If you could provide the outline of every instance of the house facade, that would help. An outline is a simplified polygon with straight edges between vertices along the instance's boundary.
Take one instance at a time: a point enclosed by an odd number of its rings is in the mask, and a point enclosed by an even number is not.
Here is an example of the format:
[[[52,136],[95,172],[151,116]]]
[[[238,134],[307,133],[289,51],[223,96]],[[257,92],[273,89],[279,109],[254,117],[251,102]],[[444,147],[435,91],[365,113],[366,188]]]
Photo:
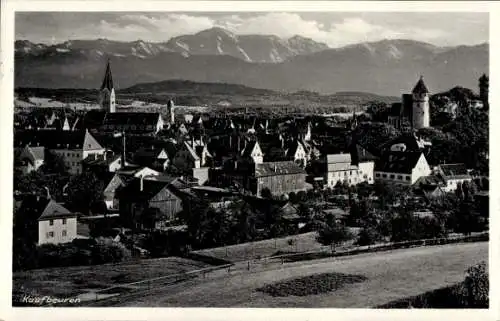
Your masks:
[[[389,151],[376,161],[374,171],[375,181],[407,185],[413,185],[419,178],[430,175],[432,171],[423,153],[421,152],[401,152]]]
[[[119,201],[120,213],[123,218],[125,225],[136,228],[158,228],[165,225],[169,222],[177,219],[177,215],[182,211],[182,199],[174,193],[174,189],[171,185],[172,179],[168,180],[148,178],[135,179],[131,182],[119,192]]]
[[[274,195],[283,195],[291,192],[306,191],[309,187],[305,180],[306,178],[306,174],[305,170],[292,161],[284,161],[282,162],[267,162],[255,165],[255,171],[253,183],[250,187],[253,194],[260,196],[264,189],[268,189]]]
[[[38,219],[38,245],[47,244],[61,244],[70,242],[77,237],[77,215],[71,212],[53,200],[49,200],[47,205]]]
[[[96,157],[100,154],[101,158],[105,152],[105,150],[89,131],[23,131],[15,134],[15,146],[31,146],[44,147],[51,152],[61,157],[68,170],[69,173],[74,175],[82,173],[82,161],[91,155]]]
[[[348,153],[344,154],[330,154],[323,157],[323,165],[325,169],[324,174],[324,186],[332,188],[339,184],[346,183],[350,185],[355,185],[359,183],[364,182],[371,184],[374,182],[373,176],[374,174],[374,162],[369,160],[365,160],[356,164],[353,163],[351,154]]]

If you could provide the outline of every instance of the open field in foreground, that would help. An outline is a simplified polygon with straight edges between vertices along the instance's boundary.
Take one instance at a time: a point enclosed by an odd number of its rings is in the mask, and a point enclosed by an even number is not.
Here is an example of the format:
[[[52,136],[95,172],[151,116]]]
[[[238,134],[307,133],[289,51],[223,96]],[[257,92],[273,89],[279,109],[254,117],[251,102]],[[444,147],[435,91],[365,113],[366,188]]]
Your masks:
[[[195,253],[206,255],[234,262],[253,259],[257,259],[271,256],[278,252],[303,252],[325,250],[329,250],[331,246],[324,246],[316,241],[317,232],[309,232],[280,238],[251,242],[228,246],[195,251]],[[344,247],[339,245],[337,248],[339,250],[345,247],[352,247],[353,240],[345,243]],[[356,234],[357,229],[353,228],[352,227],[351,232]],[[292,239],[292,243],[288,242]]]
[[[460,282],[464,279],[466,268],[479,262],[488,260],[488,242],[477,242],[405,249],[383,252],[302,262],[289,263],[282,265],[278,263],[265,268],[247,271],[243,270],[229,274],[225,272],[213,278],[190,280],[185,283],[157,290],[121,301],[118,305],[125,306],[232,307],[310,307],[363,308],[374,307],[395,300],[415,295]],[[305,296],[272,297],[255,289],[283,280],[310,275],[330,272],[363,275],[368,279],[364,282],[348,285],[334,292]]]
[[[55,268],[33,270],[24,272],[17,272],[13,274],[13,291],[18,292],[40,295],[40,296],[47,295],[58,297],[71,297],[121,284],[139,281],[146,279],[174,274],[203,268],[209,266],[204,263],[187,259],[175,257],[168,258],[144,260],[134,262],[127,262],[115,264],[109,264],[90,266],[86,266]]]

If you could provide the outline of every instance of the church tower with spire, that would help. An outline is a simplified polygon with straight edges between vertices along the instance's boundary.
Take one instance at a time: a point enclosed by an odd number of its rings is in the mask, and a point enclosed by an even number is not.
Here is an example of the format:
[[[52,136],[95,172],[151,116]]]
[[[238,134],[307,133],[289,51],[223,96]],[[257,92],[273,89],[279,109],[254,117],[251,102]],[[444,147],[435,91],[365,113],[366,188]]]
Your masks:
[[[487,110],[489,107],[489,77],[485,74],[483,74],[479,79],[479,87],[480,93],[479,95],[485,109]]]
[[[413,89],[412,94],[412,125],[413,129],[417,129],[429,127],[430,125],[429,97],[429,91],[423,80],[423,76],[421,76],[419,80]]]
[[[115,93],[113,81],[109,58],[108,60],[104,77],[99,93],[99,103],[101,107],[108,112],[112,113],[116,112],[116,108]]]

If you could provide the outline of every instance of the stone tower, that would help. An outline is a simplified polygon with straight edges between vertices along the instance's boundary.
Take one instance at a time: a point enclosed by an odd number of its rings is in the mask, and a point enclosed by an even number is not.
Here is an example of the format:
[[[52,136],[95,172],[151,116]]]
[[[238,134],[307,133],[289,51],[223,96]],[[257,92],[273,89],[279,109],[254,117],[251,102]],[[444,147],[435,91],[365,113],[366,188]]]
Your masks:
[[[422,75],[419,80],[413,89],[412,94],[412,120],[411,122],[413,129],[417,129],[429,127],[430,125],[429,97],[429,91],[425,84]]]
[[[101,107],[108,112],[112,113],[116,112],[115,90],[114,89],[113,80],[110,66],[110,62],[108,59],[106,70],[99,94],[99,103]]]
[[[479,95],[485,109],[489,109],[489,77],[484,74],[479,78]]]
[[[168,120],[171,125],[175,123],[175,112],[174,110],[175,108],[173,100],[169,100],[167,103],[167,114]]]

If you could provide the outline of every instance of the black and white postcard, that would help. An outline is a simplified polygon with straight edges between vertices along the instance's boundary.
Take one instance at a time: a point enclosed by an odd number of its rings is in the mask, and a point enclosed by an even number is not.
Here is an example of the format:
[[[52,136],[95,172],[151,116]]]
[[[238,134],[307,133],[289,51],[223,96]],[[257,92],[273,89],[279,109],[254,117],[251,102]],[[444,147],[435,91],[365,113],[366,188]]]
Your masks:
[[[5,301],[12,319],[18,319],[22,312],[89,320],[107,317],[101,308],[129,307],[130,314],[114,312],[112,319],[170,317],[166,309],[140,310],[131,308],[174,308],[175,320],[182,318],[183,308],[237,308],[229,310],[188,310],[199,319],[245,319],[247,308],[273,308],[253,318],[271,318],[279,312],[291,317],[336,319],[355,311],[375,314],[397,312],[399,316],[451,308],[451,315],[494,320],[493,268],[494,210],[491,175],[495,170],[494,151],[490,152],[490,134],[495,140],[495,128],[490,127],[490,112],[495,113],[490,42],[494,45],[494,3],[445,3],[337,2],[205,2],[48,2],[6,1],[2,32],[2,140],[5,144],[2,228],[5,233],[5,281],[12,284]]]

